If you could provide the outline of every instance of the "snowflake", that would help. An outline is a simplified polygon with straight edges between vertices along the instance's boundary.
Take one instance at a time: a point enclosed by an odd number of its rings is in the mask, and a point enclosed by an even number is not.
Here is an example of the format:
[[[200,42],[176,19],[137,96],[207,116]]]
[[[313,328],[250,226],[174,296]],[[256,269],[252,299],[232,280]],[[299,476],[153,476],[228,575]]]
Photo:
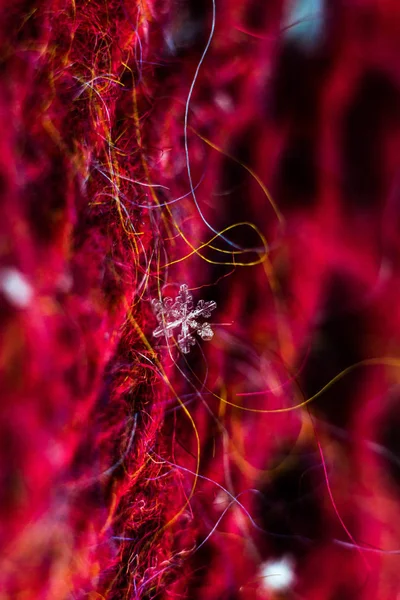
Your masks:
[[[153,309],[156,315],[159,325],[153,332],[154,337],[162,337],[160,336],[172,337],[174,328],[180,327],[181,329],[177,339],[181,351],[186,354],[190,352],[190,347],[196,343],[195,339],[192,334],[194,330],[202,339],[208,341],[213,337],[214,333],[209,323],[198,323],[198,317],[209,318],[212,312],[216,307],[216,302],[210,301],[199,300],[195,309],[194,306],[192,296],[188,291],[188,286],[184,284],[180,286],[180,291],[178,295],[174,300],[169,297],[165,298],[161,301],[156,299],[152,300]]]

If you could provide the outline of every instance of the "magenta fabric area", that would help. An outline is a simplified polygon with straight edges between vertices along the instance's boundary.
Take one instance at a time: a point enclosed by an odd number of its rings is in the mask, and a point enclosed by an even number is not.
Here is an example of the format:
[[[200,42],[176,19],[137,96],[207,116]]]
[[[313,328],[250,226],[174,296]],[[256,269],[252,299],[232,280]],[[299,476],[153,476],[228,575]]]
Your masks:
[[[400,181],[400,3],[396,0],[91,0],[3,0],[0,4],[0,322],[0,600],[395,600],[400,598]]]

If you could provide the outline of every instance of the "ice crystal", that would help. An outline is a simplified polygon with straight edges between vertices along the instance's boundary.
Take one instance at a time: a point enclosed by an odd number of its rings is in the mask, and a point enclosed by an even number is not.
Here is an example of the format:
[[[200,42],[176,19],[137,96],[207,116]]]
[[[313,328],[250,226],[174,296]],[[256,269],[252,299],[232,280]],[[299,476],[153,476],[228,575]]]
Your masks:
[[[160,336],[172,337],[174,329],[180,327],[180,332],[177,339],[178,345],[182,352],[186,354],[190,352],[190,348],[196,343],[193,333],[197,333],[202,339],[208,341],[213,337],[214,333],[209,323],[205,322],[201,323],[197,320],[200,318],[206,319],[210,317],[212,312],[216,307],[216,302],[210,301],[199,300],[196,307],[194,309],[193,299],[188,290],[188,286],[184,284],[180,286],[180,292],[174,301],[170,296],[161,300],[154,299],[152,303],[159,325],[153,332],[154,337],[162,337]]]

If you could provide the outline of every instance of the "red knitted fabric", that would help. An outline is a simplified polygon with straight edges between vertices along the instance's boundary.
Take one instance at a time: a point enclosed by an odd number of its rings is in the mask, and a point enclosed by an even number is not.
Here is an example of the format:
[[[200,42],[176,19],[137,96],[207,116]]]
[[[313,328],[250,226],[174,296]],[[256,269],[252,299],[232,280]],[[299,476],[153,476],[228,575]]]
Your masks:
[[[74,0],[2,1],[0,17],[0,323],[0,600],[139,600],[162,599],[215,600],[394,600],[400,595],[400,529],[399,518],[400,218],[398,160],[400,149],[400,4],[394,0],[301,1],[165,0]]]

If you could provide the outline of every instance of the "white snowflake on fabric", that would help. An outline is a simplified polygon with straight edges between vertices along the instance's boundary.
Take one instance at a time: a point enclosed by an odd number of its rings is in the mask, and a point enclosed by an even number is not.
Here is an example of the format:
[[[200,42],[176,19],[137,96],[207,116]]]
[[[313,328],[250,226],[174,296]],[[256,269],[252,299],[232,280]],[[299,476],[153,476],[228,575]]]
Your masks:
[[[188,286],[184,284],[180,286],[180,291],[175,300],[169,297],[165,298],[161,301],[157,299],[152,299],[153,310],[160,325],[153,332],[154,337],[162,337],[160,336],[172,337],[174,328],[180,327],[181,329],[177,339],[179,347],[184,354],[190,353],[190,349],[196,342],[192,332],[197,333],[203,340],[208,341],[212,339],[214,333],[209,323],[205,322],[201,323],[196,319],[201,318],[209,318],[212,311],[217,307],[216,302],[210,301],[199,300],[195,309],[194,306],[192,296],[188,291]]]

